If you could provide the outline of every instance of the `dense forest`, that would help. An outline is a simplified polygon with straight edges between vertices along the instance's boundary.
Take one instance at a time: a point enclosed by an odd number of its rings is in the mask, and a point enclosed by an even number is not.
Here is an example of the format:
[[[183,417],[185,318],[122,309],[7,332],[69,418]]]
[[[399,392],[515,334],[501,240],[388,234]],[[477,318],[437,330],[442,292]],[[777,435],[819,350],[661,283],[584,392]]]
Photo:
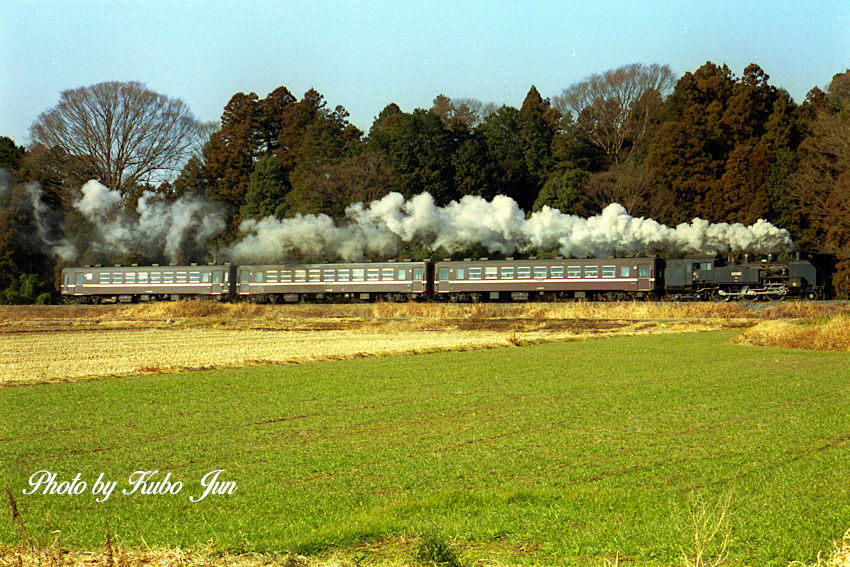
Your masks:
[[[709,62],[677,79],[667,66],[635,64],[593,75],[546,99],[532,86],[518,107],[436,96],[431,107],[407,111],[388,103],[365,133],[351,124],[343,106],[333,107],[313,88],[298,99],[283,85],[262,98],[253,93],[232,95],[218,124],[200,124],[181,102],[153,93],[138,83],[107,83],[64,92],[58,106],[43,113],[32,126],[30,147],[22,148],[6,136],[0,139],[0,303],[55,301],[55,277],[65,263],[221,262],[216,252],[237,239],[244,221],[323,214],[340,223],[352,203],[373,201],[395,191],[409,198],[427,191],[439,206],[472,194],[489,200],[498,195],[508,196],[529,213],[547,206],[581,216],[596,214],[611,202],[621,203],[632,216],[651,217],[670,226],[699,217],[708,221],[751,224],[761,218],[789,231],[804,252],[818,255],[837,294],[850,295],[850,70],[835,75],[825,92],[815,86],[799,105],[755,63],[736,76],[728,67]],[[167,215],[194,217],[193,231],[204,243],[182,238],[168,253],[146,244],[129,225]],[[431,252],[408,242],[404,257],[431,256]],[[167,238],[169,227],[143,230],[149,239]],[[122,239],[140,246],[100,246],[103,239]],[[82,191],[91,178],[103,184],[100,190]],[[97,222],[110,223],[111,233],[97,228]],[[209,220],[223,210],[220,227]]]

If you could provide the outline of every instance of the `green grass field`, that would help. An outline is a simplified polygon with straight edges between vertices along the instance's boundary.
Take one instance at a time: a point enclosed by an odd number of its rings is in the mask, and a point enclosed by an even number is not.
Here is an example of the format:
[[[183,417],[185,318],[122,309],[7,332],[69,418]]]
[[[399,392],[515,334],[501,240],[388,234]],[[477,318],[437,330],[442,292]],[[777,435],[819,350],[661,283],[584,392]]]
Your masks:
[[[692,552],[694,533],[690,512],[730,501],[721,533],[730,535],[729,562],[735,565],[786,565],[792,560],[811,561],[850,526],[850,355],[730,345],[731,332],[617,338],[467,352],[377,358],[18,387],[0,389],[0,478],[11,487],[29,532],[43,543],[58,538],[63,546],[101,547],[107,518],[114,538],[128,546],[188,547],[209,544],[219,549],[290,552],[312,555],[338,550],[353,558],[364,541],[406,557],[403,542],[437,532],[458,549],[465,563],[481,558],[506,563],[595,564],[618,553],[639,564],[682,565],[682,552]],[[58,473],[57,482],[79,475],[89,486],[81,496],[22,494],[30,475],[42,469]],[[178,495],[124,495],[131,472],[156,469],[185,485]],[[188,497],[201,494],[200,477],[214,469],[225,469],[219,480],[235,481],[237,492],[192,503]],[[119,484],[107,502],[97,503],[90,488],[100,473]],[[19,541],[14,525],[0,521],[1,542]],[[719,553],[718,537],[707,552]]]

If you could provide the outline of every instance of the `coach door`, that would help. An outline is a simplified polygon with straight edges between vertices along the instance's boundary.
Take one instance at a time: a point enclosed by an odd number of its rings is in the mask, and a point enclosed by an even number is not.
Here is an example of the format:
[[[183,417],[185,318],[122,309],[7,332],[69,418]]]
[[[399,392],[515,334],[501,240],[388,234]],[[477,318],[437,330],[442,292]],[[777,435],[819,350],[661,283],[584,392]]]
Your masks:
[[[450,282],[451,269],[445,265],[441,266],[437,265],[435,269],[436,289],[437,293],[446,293],[451,291]]]
[[[642,263],[637,266],[638,285],[637,288],[640,291],[651,291],[653,288],[652,282],[653,272],[651,264]]]
[[[213,295],[218,295],[223,293],[223,287],[224,273],[225,273],[223,269],[215,269],[212,273],[212,279],[210,293]]]

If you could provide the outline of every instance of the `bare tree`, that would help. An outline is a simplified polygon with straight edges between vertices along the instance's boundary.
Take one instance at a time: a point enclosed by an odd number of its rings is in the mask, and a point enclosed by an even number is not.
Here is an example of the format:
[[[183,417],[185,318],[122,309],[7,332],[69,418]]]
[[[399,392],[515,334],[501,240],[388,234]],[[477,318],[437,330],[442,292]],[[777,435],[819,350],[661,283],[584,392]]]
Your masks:
[[[663,219],[672,212],[674,200],[672,191],[655,183],[649,170],[645,164],[639,164],[630,160],[622,164],[612,166],[609,170],[590,175],[585,188],[586,198],[593,212],[601,210],[611,203],[620,203],[632,216],[642,216],[658,220]]]
[[[570,114],[575,117],[577,127],[585,133],[590,141],[603,150],[612,162],[619,163],[623,151],[627,144],[633,146],[646,132],[652,113],[658,108],[675,84],[675,76],[669,66],[632,64],[599,74],[595,74],[567,88],[558,96],[554,97],[554,106],[564,115]]]
[[[430,111],[440,117],[445,125],[449,125],[453,120],[461,123],[468,129],[473,129],[479,125],[491,114],[495,112],[498,108],[495,103],[484,103],[479,100],[472,98],[457,98],[453,99],[441,94],[434,99],[433,104]]]
[[[154,183],[168,179],[177,173],[196,149],[199,141],[208,131],[192,114],[184,102],[154,92],[137,82],[105,82],[90,86],[64,91],[55,107],[41,114],[31,128],[32,145],[40,144],[49,148],[58,147],[75,159],[70,162],[79,164],[98,177],[102,183],[125,194],[139,183]]]
[[[838,111],[827,109],[819,111],[809,127],[810,133],[800,146],[799,153],[800,157],[799,168],[791,180],[792,197],[800,209],[805,212],[814,234],[806,235],[807,239],[812,240],[821,251],[835,254],[844,259],[850,258],[850,100]]]

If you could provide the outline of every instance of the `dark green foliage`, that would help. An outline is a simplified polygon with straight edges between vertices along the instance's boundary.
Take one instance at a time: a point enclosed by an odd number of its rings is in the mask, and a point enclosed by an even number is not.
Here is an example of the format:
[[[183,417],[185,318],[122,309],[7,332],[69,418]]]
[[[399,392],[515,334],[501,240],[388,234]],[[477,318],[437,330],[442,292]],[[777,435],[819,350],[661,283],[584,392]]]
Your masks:
[[[562,213],[575,214],[584,196],[582,189],[582,183],[587,177],[587,172],[581,169],[564,169],[553,172],[546,180],[533,206],[533,211],[538,211],[546,206],[560,210]]]
[[[211,183],[202,159],[198,156],[194,156],[186,163],[181,172],[172,185],[172,191],[167,195],[171,198],[177,198],[188,193],[195,192],[202,194],[208,193],[211,187]]]
[[[449,567],[463,567],[462,563],[453,549],[450,543],[442,536],[436,533],[430,533],[425,535],[418,546],[414,555],[414,559],[419,562],[424,564]]]
[[[34,274],[22,274],[17,278],[12,280],[9,286],[0,291],[0,304],[29,304],[39,302],[42,304],[48,303],[52,303],[52,298],[50,293],[46,292],[46,286],[41,276]]]
[[[335,219],[343,219],[347,208],[354,203],[369,203],[384,196],[392,190],[393,179],[393,171],[386,154],[367,150],[357,155],[332,162],[322,163],[311,170],[301,173],[286,199],[286,208],[288,213],[325,213]]]
[[[250,176],[244,203],[240,209],[242,218],[263,218],[270,215],[284,216],[285,211],[284,200],[290,188],[287,171],[272,155],[265,155],[258,160],[253,171]]]
[[[793,104],[786,93],[768,84],[768,76],[756,65],[749,65],[739,81],[725,65],[721,67],[709,62],[692,74],[688,72],[680,79],[664,111],[666,117],[649,146],[648,161],[659,185],[670,188],[674,194],[677,220],[684,220],[697,215],[711,221],[735,221],[750,223],[769,215],[771,209],[768,182],[776,152],[784,148],[794,151],[799,138]]]
[[[488,116],[479,129],[483,133],[489,156],[497,168],[493,177],[494,187],[490,193],[507,195],[515,200],[527,210],[533,204],[538,188],[526,161],[523,144],[519,111],[512,107],[504,106]]]
[[[18,168],[25,153],[25,149],[16,145],[12,139],[2,136],[0,139],[0,168],[7,168],[13,170]]]
[[[781,228],[785,228],[797,235],[801,234],[803,223],[803,217],[804,211],[793,202],[791,179],[797,168],[797,156],[795,152],[786,147],[778,149],[775,153],[773,165],[772,165],[767,183],[767,191],[771,209],[769,220]]]
[[[236,93],[225,107],[221,120],[221,129],[213,133],[205,149],[206,174],[211,183],[207,193],[211,198],[238,208],[243,202],[255,160],[259,153],[262,134],[259,130],[260,118],[260,105],[256,94]]]
[[[458,140],[452,132],[445,128],[438,115],[418,108],[411,113],[403,113],[394,104],[382,111],[370,131],[366,144],[369,149],[386,153],[394,172],[393,189],[409,198],[424,192],[430,193],[438,204],[445,204],[458,197],[455,187],[451,157],[457,148]]]

